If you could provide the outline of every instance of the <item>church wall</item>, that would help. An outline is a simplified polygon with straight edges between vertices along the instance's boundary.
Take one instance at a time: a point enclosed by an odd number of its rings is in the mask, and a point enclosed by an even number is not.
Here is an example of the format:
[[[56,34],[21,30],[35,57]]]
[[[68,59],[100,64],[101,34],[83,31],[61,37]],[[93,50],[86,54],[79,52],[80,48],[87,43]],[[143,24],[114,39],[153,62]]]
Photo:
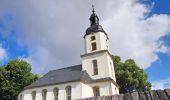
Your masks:
[[[94,96],[93,91],[93,87],[97,87],[95,86],[99,87],[100,91],[100,96],[103,96],[112,95],[111,84],[110,86],[111,82],[109,81],[105,81],[107,82],[97,82],[88,84],[84,83],[82,83],[82,98],[94,97],[92,96]]]
[[[82,83],[82,98],[86,98],[91,97],[93,96],[93,92],[92,87],[88,84]]]
[[[76,99],[83,98],[93,97],[94,96],[93,91],[93,87],[99,87],[100,91],[100,96],[106,96],[110,95],[117,94],[119,93],[118,88],[110,81],[105,81],[107,82],[102,82],[88,83],[90,84],[79,82],[74,82],[65,84],[49,86],[37,88],[25,90],[20,93],[21,94],[23,95],[23,99],[21,100],[32,100],[31,92],[34,91],[36,91],[36,100],[42,100],[42,95],[41,93],[43,89],[47,89],[47,99],[45,100],[54,100],[53,91],[53,89],[57,87],[58,89],[59,87],[59,100],[66,100],[66,98],[65,87],[69,85],[72,86],[72,99]],[[115,89],[116,87],[116,91]]]
[[[111,91],[110,91],[111,86],[110,86],[110,81],[107,81],[107,82],[96,82],[96,83],[91,83],[91,84],[89,84],[92,88],[98,86],[100,90],[100,96],[107,96],[107,95],[111,95]],[[94,94],[92,93],[92,94]],[[94,96],[94,95],[93,96]]]
[[[100,96],[105,96],[119,94],[119,89],[110,81],[104,81],[106,82],[102,81],[104,82],[98,82],[92,83],[86,84],[88,83],[82,83],[82,98],[94,97],[92,96],[94,96],[93,91],[93,87],[99,87],[100,91]]]
[[[20,93],[21,94],[23,95],[23,100],[32,100],[31,95],[32,91],[36,91],[36,100],[42,100],[42,95],[41,93],[43,89],[47,89],[47,100],[54,100],[53,91],[53,89],[57,87],[58,89],[59,87],[59,100],[65,100],[66,94],[65,90],[66,86],[71,86],[72,88],[72,99],[82,98],[81,97],[81,93],[80,91],[82,87],[81,84],[81,82],[72,82],[70,83],[62,84],[58,85],[46,86],[37,88],[29,89],[25,90]]]
[[[112,95],[117,94],[119,94],[119,88],[117,87],[111,82]]]

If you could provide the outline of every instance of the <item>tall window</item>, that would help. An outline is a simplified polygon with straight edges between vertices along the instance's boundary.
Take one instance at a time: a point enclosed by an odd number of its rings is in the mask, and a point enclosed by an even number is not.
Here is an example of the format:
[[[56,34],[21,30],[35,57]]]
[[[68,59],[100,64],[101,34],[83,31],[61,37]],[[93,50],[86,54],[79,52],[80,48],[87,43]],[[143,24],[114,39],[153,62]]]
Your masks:
[[[113,72],[113,67],[111,61],[110,64],[112,77],[114,77]]]
[[[42,100],[46,100],[47,94],[47,90],[45,89],[43,90],[42,91]]]
[[[19,100],[22,100],[22,96],[23,98],[22,93],[19,98]]]
[[[115,92],[117,95],[117,89],[115,87]]]
[[[66,89],[66,100],[71,100],[71,90],[72,92],[71,86],[67,86]]]
[[[91,36],[91,41],[95,40],[96,39],[95,36]]]
[[[32,100],[35,100],[36,96],[36,91],[32,91],[31,96],[32,94]]]
[[[97,60],[93,60],[92,62],[93,66],[93,74],[96,75],[98,74],[98,67]]]
[[[93,43],[92,44],[92,51],[97,49],[96,42],[95,42]]]
[[[108,40],[106,38],[106,46],[108,50]]]
[[[93,92],[95,97],[100,96],[100,91],[99,87],[93,87]]]
[[[54,100],[59,100],[58,97],[59,93],[59,89],[58,88],[54,88],[53,92],[54,94]]]

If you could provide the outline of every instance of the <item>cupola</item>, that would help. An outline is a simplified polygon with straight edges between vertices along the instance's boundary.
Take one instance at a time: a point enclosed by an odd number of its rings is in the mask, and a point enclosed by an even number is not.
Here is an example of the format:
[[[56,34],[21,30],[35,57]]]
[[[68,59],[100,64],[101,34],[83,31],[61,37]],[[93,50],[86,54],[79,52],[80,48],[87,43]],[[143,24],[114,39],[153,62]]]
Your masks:
[[[90,21],[90,27],[87,28],[86,33],[84,36],[85,39],[86,35],[93,34],[93,33],[102,32],[106,34],[107,35],[102,27],[99,23],[99,18],[95,12],[94,7],[93,5],[93,8],[92,13],[89,19]]]

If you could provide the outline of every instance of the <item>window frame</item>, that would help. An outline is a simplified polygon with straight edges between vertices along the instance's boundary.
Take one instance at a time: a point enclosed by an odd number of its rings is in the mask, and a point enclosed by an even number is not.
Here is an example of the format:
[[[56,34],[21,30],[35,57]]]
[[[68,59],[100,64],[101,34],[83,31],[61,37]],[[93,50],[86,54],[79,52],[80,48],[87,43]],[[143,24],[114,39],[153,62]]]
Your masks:
[[[97,44],[98,43],[94,42],[92,43],[91,44],[91,50],[93,51],[97,50]]]
[[[93,86],[93,93],[94,97],[100,96],[100,90],[99,86],[95,86],[94,88]]]
[[[35,100],[36,98],[36,91],[32,91],[31,96],[32,96],[32,100]]]
[[[24,95],[20,94],[19,99],[20,100],[22,100],[23,96]]]
[[[114,72],[114,68],[112,62],[110,62],[111,72],[113,74],[111,74],[114,79],[114,74],[113,76]]]
[[[43,89],[42,92],[42,100],[46,100],[47,98],[47,89]]]
[[[91,36],[91,41],[97,40],[96,39],[96,37],[95,36]]]
[[[72,87],[70,86],[66,86],[66,100],[71,100],[72,96]]]
[[[93,75],[98,75],[98,62],[95,58],[95,60],[92,60],[93,71]]]
[[[59,95],[59,87],[58,89],[57,87],[53,89],[54,99],[55,100],[60,100],[58,99]],[[56,94],[57,94],[57,95],[56,96]]]

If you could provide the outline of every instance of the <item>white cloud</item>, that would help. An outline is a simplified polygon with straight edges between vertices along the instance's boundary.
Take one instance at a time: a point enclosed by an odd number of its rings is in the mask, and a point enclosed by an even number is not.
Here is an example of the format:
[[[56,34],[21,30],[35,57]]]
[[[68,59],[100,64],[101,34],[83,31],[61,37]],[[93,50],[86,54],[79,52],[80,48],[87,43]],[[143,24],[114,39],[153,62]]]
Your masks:
[[[2,44],[0,44],[0,62],[6,58],[7,56],[6,50],[2,47]]]
[[[149,67],[152,63],[158,59],[157,52],[166,53],[169,51],[168,47],[160,39],[165,36],[170,32],[170,19],[169,15],[161,14],[156,14],[149,17],[147,17],[151,9],[146,6],[146,5],[138,3],[133,2],[129,2],[127,1],[122,4],[119,9],[116,13],[116,16],[115,14],[103,22],[105,26],[109,33],[113,33],[114,34],[110,34],[111,39],[111,46],[114,54],[120,55],[124,58],[122,59],[132,58],[136,60],[139,65],[143,68],[145,68]]]
[[[14,16],[15,20],[20,26],[24,33],[17,36],[17,41],[22,45],[27,46],[29,55],[26,59],[33,64],[33,71],[36,72],[42,73],[46,72],[51,69],[63,67],[81,63],[80,55],[83,54],[84,46],[83,36],[87,27],[89,26],[89,21],[88,19],[91,13],[90,0],[70,0],[72,1],[64,0],[19,0],[13,1],[5,0],[0,2],[0,15],[3,15],[3,12],[7,10],[11,12]],[[110,45],[112,54],[119,55],[124,59],[132,58],[136,60],[139,65],[143,68],[147,68],[155,61],[159,58],[156,52],[167,53],[169,49],[161,38],[169,34],[170,32],[170,19],[169,15],[163,14],[155,14],[148,17],[149,13],[154,5],[148,6],[148,5],[137,2],[137,0],[109,0],[105,1],[101,0],[96,0],[96,11],[99,16],[101,20],[101,24],[109,35],[110,39]]]
[[[165,89],[170,88],[170,78],[168,78],[168,79],[156,81],[152,82],[152,90],[163,89]]]

